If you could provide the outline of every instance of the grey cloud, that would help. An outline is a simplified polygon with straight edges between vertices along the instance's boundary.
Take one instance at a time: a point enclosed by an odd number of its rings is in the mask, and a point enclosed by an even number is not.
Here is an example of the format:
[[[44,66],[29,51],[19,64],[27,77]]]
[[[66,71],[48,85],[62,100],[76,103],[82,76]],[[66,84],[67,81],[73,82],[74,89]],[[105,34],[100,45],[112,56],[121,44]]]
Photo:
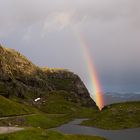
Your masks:
[[[140,7],[139,9],[140,1],[138,0],[70,0],[49,0],[51,1],[43,0],[0,0],[0,38],[1,43],[9,47],[13,47],[25,55],[38,65],[47,65],[51,67],[62,67],[71,69],[80,75],[88,86],[89,81],[86,65],[80,49],[78,40],[74,36],[71,27],[74,25],[78,27],[84,35],[89,45],[88,47],[90,51],[92,59],[94,60],[100,76],[103,87],[109,89],[110,85],[113,87],[121,87],[131,83],[131,87],[135,87],[132,89],[140,90],[139,86],[140,82],[139,78],[140,72],[140,64],[139,60],[140,44],[139,38],[140,34]]]

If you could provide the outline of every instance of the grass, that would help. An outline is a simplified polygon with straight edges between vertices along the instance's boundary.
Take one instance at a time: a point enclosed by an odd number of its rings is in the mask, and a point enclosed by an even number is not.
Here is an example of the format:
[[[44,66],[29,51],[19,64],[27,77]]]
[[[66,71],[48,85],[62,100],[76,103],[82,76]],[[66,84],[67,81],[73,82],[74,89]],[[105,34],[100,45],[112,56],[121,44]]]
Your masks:
[[[30,129],[14,133],[8,134],[0,135],[0,140],[69,140],[73,139],[74,140],[106,140],[102,138],[100,137],[94,136],[90,136],[74,135],[68,135],[62,134],[58,132],[53,131],[49,131],[41,129],[37,129],[33,128],[31,129]]]
[[[32,108],[32,107],[21,104],[18,103],[8,99],[2,96],[0,96],[0,117],[7,116],[13,116],[25,114],[30,114],[34,112],[36,110]]]
[[[46,129],[56,127],[62,124],[69,122],[71,119],[72,118],[68,115],[54,114],[36,114],[38,115],[30,116],[26,116],[25,119],[26,119],[26,123],[34,127],[38,127]]]
[[[112,130],[120,129],[135,128],[140,127],[140,101],[138,102],[130,102],[114,104],[110,105],[106,107],[99,113],[95,113],[92,119],[82,122],[82,125],[91,126],[104,129],[114,129]]]
[[[10,123],[10,126],[17,126],[26,127],[24,126],[31,127],[39,127],[44,129],[53,128],[59,126],[72,120],[75,118],[88,118],[93,116],[93,115],[96,111],[92,109],[84,108],[78,108],[77,112],[71,112],[71,115],[70,113],[66,114],[49,114],[43,113],[38,111],[36,114],[32,114],[27,116],[14,117],[5,119],[4,120],[0,120],[0,126],[9,126]],[[75,109],[76,111],[76,108]]]
[[[44,129],[53,128],[61,125],[67,123],[75,118],[90,118],[96,111],[93,109],[81,108],[78,112],[78,109],[76,113],[74,112],[70,114],[48,114],[42,113],[34,115],[29,116],[25,116],[24,118],[25,122],[24,125],[27,126],[39,127]]]
[[[0,106],[1,104],[0,113],[0,117],[5,116],[15,116],[25,114],[31,114],[34,112],[35,114],[33,115],[17,117],[9,118],[4,120],[0,120],[0,125],[9,125],[9,124],[13,126],[17,125],[20,126],[26,126],[39,127],[45,129],[59,126],[60,125],[66,123],[71,120],[75,118],[90,118],[90,120],[84,121],[81,125],[91,126],[104,129],[120,129],[133,128],[140,127],[140,102],[132,102],[113,104],[105,107],[101,112],[96,109],[98,108],[88,108],[80,106],[80,104],[72,102],[67,100],[69,93],[60,91],[58,92],[53,92],[48,95],[43,99],[42,104],[37,104],[38,108],[40,111],[35,110],[34,108],[17,103],[8,99],[4,97],[0,96]],[[74,97],[69,97],[72,98]]]
[[[10,126],[16,126],[14,125],[22,126],[26,126],[39,127],[45,129],[59,126],[60,125],[68,122],[75,118],[91,118],[94,114],[98,112],[97,108],[89,108],[83,107],[78,104],[67,100],[67,97],[69,97],[69,93],[62,91],[57,92],[55,91],[56,92],[51,92],[50,95],[45,96],[42,101],[37,103],[36,106],[40,110],[35,110],[33,114],[32,116],[32,114],[32,110],[28,110],[27,106],[22,105],[12,101],[3,97],[1,97],[4,101],[4,107],[2,107],[3,111],[5,114],[5,116],[13,116],[15,115],[15,117],[9,118],[2,120],[0,120],[0,125],[3,126],[8,126],[10,123]],[[24,113],[28,114],[27,113],[31,114],[31,115],[25,116],[16,117],[16,116],[22,114],[26,114]],[[25,112],[21,112],[23,107],[25,107]],[[12,104],[7,104],[7,102],[9,102]],[[3,103],[1,102],[0,102],[1,105]],[[10,105],[10,109],[9,107]]]
[[[50,92],[48,96],[45,97],[44,102],[44,103],[39,106],[36,106],[42,111],[48,113],[66,114],[76,111],[76,108],[77,110],[80,106],[77,104],[67,100],[66,98],[69,96],[70,96],[70,94],[64,91],[56,91],[54,92]]]
[[[5,84],[1,82],[0,83],[0,93],[4,93],[3,94],[7,91],[7,88]]]
[[[69,78],[66,79],[62,78],[64,79],[56,78],[49,78],[49,82],[53,84],[54,86],[55,84],[55,88],[58,90],[62,90],[71,91],[73,88],[73,79],[67,79]]]
[[[20,104],[5,98],[5,97],[0,96],[0,104],[2,107],[0,110],[3,114],[5,116],[9,116],[32,113],[31,112],[35,111],[33,112],[37,114],[32,114],[28,116],[24,116],[8,118],[4,120],[0,120],[0,125],[4,126],[9,125],[13,126],[17,125],[21,127],[29,127],[25,129],[25,130],[9,134],[6,134],[0,135],[0,140],[31,140],[29,139],[36,140],[72,140],[70,139],[77,140],[104,140],[106,139],[96,136],[72,135],[60,134],[62,133],[47,130],[47,129],[56,127],[68,122],[73,119],[76,118],[90,118],[90,120],[86,121],[85,121],[81,124],[84,125],[96,127],[104,129],[122,129],[129,128],[140,127],[140,102],[132,102],[115,104],[107,106],[100,112],[97,108],[89,108],[83,107],[78,104],[66,100],[68,93],[63,92],[59,93],[60,92],[55,92],[45,98],[44,98],[46,102],[42,102],[44,103],[38,105],[40,110],[44,111],[45,112],[38,111],[35,109],[31,107]],[[54,113],[52,114],[47,114],[49,113]]]
[[[97,111],[99,110],[95,107],[90,108],[92,107],[87,108],[82,106],[81,105],[79,102],[77,103],[75,97],[71,94],[65,91],[55,91],[51,92],[47,95],[44,97],[43,102],[43,103],[38,105],[38,103],[36,107],[43,112],[51,114],[71,114],[76,115],[76,114],[81,116],[83,112],[85,114],[87,113],[87,116],[91,111],[95,110],[93,111]],[[87,109],[88,111],[86,111]],[[88,112],[89,111],[89,113]]]
[[[0,96],[0,117],[8,117],[10,118],[0,120],[0,126],[9,126],[10,123],[10,126],[16,126],[14,125],[23,126],[29,126],[45,128],[50,128],[55,127],[62,124],[67,122],[71,120],[72,118],[72,116],[68,114],[65,110],[63,110],[65,114],[55,114],[53,113],[56,113],[56,108],[54,108],[54,112],[51,108],[51,111],[53,114],[47,114],[40,111],[36,109],[29,106],[23,105],[8,99],[2,96]],[[29,116],[21,116],[24,115],[26,114]]]

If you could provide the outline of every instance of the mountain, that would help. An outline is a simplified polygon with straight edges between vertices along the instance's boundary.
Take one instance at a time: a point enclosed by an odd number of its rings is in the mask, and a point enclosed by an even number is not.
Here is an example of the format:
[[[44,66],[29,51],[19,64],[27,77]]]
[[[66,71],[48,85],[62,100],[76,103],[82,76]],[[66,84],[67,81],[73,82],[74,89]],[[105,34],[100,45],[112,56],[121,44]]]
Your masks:
[[[81,124],[88,126],[92,126],[105,129],[115,129],[134,128],[140,126],[140,102],[123,103],[121,104],[109,105],[103,108],[100,112],[95,103],[91,98],[89,93],[83,82],[81,80],[79,76],[69,71],[64,69],[60,69],[44,67],[42,68],[37,66],[30,61],[24,56],[12,49],[10,49],[0,46],[0,126],[9,130],[9,126],[13,128],[17,127],[21,127],[23,131],[10,134],[4,134],[0,135],[0,139],[34,139],[32,140],[49,138],[52,139],[61,139],[68,140],[68,136],[61,134],[56,134],[50,130],[45,129],[55,128],[70,121],[71,120],[77,118],[90,118]],[[69,139],[75,137],[75,139],[89,139],[89,136],[81,136],[71,135]],[[93,137],[90,139],[103,139],[98,137]]]
[[[42,68],[39,67],[34,64],[25,57],[15,50],[3,47],[0,44],[0,95],[4,96],[4,97],[20,101],[29,104],[36,104],[39,102],[39,104],[43,104],[43,99],[47,99],[45,98],[50,95],[53,91],[60,93],[59,94],[63,93],[65,97],[66,100],[76,103],[82,106],[92,106],[96,107],[95,103],[91,98],[87,89],[84,84],[81,80],[78,75],[74,74],[74,73],[64,69],[54,69],[46,67]],[[39,101],[37,102],[34,100],[38,98]]]
[[[104,101],[105,105],[109,105],[110,104],[123,102],[134,101],[139,101],[140,99],[140,93],[136,92],[106,92],[104,95]]]

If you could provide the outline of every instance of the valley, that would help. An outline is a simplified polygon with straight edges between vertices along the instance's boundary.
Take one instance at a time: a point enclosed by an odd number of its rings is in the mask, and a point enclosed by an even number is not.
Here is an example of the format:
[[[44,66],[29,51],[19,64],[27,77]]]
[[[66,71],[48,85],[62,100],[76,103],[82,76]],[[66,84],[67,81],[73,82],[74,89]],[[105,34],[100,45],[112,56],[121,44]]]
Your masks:
[[[85,120],[80,123],[80,127],[89,127],[100,128],[106,130],[116,130],[132,128],[140,128],[140,101],[137,101],[112,104],[105,106],[101,112],[95,102],[91,99],[90,95],[86,87],[78,75],[74,74],[74,73],[64,69],[50,68],[46,67],[42,68],[37,66],[30,61],[24,56],[17,52],[17,51],[0,46],[0,132],[0,140],[20,140],[25,139],[30,140],[32,137],[32,140],[46,140],[44,139],[53,140],[95,140],[104,140],[106,139],[98,136],[90,136],[78,134],[65,134],[50,129],[59,127],[73,120],[86,118],[89,120]]]

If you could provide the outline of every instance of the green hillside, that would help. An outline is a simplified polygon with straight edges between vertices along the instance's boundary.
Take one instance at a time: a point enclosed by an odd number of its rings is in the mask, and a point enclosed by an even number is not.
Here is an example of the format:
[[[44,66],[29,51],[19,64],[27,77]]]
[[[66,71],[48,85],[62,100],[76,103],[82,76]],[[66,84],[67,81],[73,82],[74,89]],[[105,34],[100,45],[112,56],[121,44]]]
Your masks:
[[[0,96],[0,117],[7,116],[14,116],[26,114],[30,114],[35,112],[35,108],[34,110],[32,107],[18,103],[8,99],[2,96]]]
[[[94,115],[91,120],[85,121],[81,124],[83,125],[92,126],[94,127],[106,129],[120,129],[133,128],[140,127],[140,101],[138,102],[130,102],[114,104],[107,106],[99,113]]]
[[[81,103],[82,106],[96,106],[95,102],[92,100],[87,89],[84,84],[81,80],[79,76],[75,74],[74,73],[64,69],[57,69],[45,67],[46,68],[41,68],[37,66],[30,61],[24,56],[22,55],[18,52],[12,49],[7,48],[0,46],[0,95],[1,95],[7,98],[11,98],[15,99],[15,98],[21,102],[26,103],[31,105],[34,104],[34,100],[39,97],[41,98],[49,94],[50,92],[55,91],[61,90],[65,91],[69,93],[76,98],[72,101]]]
[[[6,48],[0,46],[0,126],[18,126],[26,129],[19,132],[8,134],[0,135],[0,140],[30,140],[32,137],[32,140],[46,140],[44,139],[53,140],[103,140],[103,138],[86,136],[74,135],[66,135],[56,132],[48,131],[49,128],[54,128],[70,121],[76,118],[89,118],[90,120],[82,122],[82,126],[83,125],[91,126],[106,129],[119,129],[140,127],[140,102],[135,102],[123,103],[115,104],[104,107],[102,111],[100,111],[93,100],[92,100],[88,91],[84,84],[78,75],[74,74],[74,73],[64,69],[41,68],[35,65],[22,55],[14,50]]]
[[[27,126],[38,127],[47,129],[48,128],[56,127],[62,124],[66,123],[71,120],[75,118],[89,118],[93,116],[94,114],[99,112],[98,108],[96,107],[84,107],[80,105],[82,104],[75,103],[67,100],[68,97],[69,99],[73,98],[68,95],[70,94],[64,91],[56,91],[54,92],[50,92],[49,95],[46,96],[39,101],[33,106],[35,107],[30,109],[33,109],[28,111],[29,115],[26,115],[17,117],[17,115],[20,115],[20,112],[18,111],[22,110],[22,107],[25,106],[15,102],[11,101],[10,100],[3,97],[6,100],[13,103],[14,105],[12,106],[11,104],[10,110],[13,117],[15,114],[15,117],[9,118],[11,117],[4,119],[0,120],[0,125],[3,126],[3,125],[8,126],[10,123],[10,126]],[[14,111],[15,105],[14,107],[15,103],[18,107],[16,114]],[[4,105],[9,109],[10,104],[9,106],[6,102],[4,102],[8,105]],[[3,112],[7,112],[9,111],[3,110]],[[35,110],[33,114],[32,111],[32,110]],[[9,114],[5,115],[8,116],[8,115]]]
[[[80,102],[79,98],[77,98],[72,94],[65,91],[61,91],[63,90],[59,91],[54,91],[50,92],[39,101],[36,105],[37,108],[42,111],[48,113],[55,114],[53,113],[62,114],[73,114],[77,112],[79,110],[83,108],[84,108]],[[98,108],[96,107],[87,107],[88,109],[92,108],[94,110],[98,111]]]

